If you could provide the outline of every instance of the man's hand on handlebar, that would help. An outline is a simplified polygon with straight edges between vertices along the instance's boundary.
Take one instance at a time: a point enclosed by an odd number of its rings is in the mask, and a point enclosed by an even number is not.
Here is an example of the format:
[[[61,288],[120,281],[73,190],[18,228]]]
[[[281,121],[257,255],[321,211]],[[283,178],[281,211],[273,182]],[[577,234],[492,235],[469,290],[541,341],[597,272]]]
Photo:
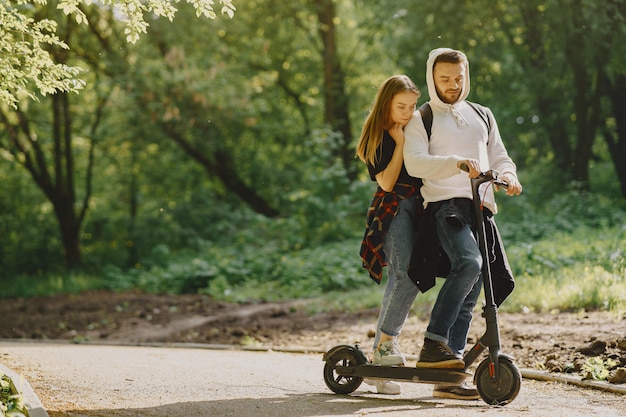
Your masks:
[[[475,178],[479,177],[481,173],[480,166],[478,160],[472,159],[461,160],[461,161],[457,162],[457,167],[462,170],[468,172],[468,178]]]
[[[522,186],[516,175],[506,172],[497,177],[497,180],[502,183],[502,186],[506,188],[506,194],[510,196],[520,195],[522,191]],[[468,172],[469,178],[477,178],[482,174],[477,160],[471,159],[457,161],[457,167],[462,170]],[[499,187],[497,183],[494,183],[496,191],[499,191]]]
[[[520,195],[522,191],[522,186],[517,177],[510,173],[506,172],[499,176],[499,180],[503,181],[503,182],[507,183],[506,194],[510,196],[516,195]],[[500,188],[496,186],[496,191]]]

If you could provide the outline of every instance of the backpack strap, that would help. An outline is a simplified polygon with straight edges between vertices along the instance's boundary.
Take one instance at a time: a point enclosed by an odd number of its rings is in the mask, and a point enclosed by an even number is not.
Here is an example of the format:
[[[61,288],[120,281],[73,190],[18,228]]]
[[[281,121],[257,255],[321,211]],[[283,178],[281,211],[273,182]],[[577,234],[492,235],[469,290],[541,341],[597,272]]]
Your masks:
[[[433,117],[432,107],[431,109],[429,102],[425,102],[417,109],[420,113],[428,138],[430,141],[432,127]],[[480,117],[483,121],[487,127],[489,134],[491,131],[491,122],[488,115],[487,110],[482,106],[476,103],[466,101],[476,112]]]
[[[425,129],[427,133],[428,140],[430,141],[431,131],[433,119],[433,113],[431,108],[429,102],[425,102],[417,109],[420,113]]]
[[[491,122],[488,115],[487,110],[482,106],[476,103],[471,102],[466,100],[466,101],[476,112],[481,118],[487,127],[489,134],[491,131]]]

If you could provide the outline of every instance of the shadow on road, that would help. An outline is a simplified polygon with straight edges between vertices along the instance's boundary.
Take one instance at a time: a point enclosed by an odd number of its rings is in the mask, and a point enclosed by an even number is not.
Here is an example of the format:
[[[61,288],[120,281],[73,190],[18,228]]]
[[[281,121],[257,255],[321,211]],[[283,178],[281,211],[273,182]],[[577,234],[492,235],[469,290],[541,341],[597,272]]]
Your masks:
[[[474,401],[461,404],[457,403],[439,402],[431,397],[427,397],[428,401],[418,398],[410,399],[394,397],[368,396],[367,394],[358,396],[344,396],[332,394],[298,394],[283,396],[276,398],[244,398],[232,400],[223,400],[177,403],[162,405],[151,408],[125,409],[77,410],[63,412],[49,412],[50,417],[73,416],[123,417],[150,416],[186,417],[199,416],[243,417],[259,417],[263,416],[282,417],[338,416],[351,415],[383,414],[387,417],[391,417],[395,415],[412,415],[409,413],[430,410],[427,415],[432,415],[434,408],[437,415],[444,415],[446,409],[458,409],[479,411],[483,412],[491,407],[480,401]]]

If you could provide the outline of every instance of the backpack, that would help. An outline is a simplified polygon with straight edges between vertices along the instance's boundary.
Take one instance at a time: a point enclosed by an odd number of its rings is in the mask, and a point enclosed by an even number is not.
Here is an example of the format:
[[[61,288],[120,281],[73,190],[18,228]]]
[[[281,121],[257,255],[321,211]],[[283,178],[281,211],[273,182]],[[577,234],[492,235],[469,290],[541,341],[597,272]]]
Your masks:
[[[421,115],[428,138],[430,140],[433,117],[432,109],[430,106],[429,102],[424,102],[418,109]],[[489,134],[491,131],[491,124],[486,110],[484,107],[470,101],[466,101],[477,113],[483,121],[487,127]]]

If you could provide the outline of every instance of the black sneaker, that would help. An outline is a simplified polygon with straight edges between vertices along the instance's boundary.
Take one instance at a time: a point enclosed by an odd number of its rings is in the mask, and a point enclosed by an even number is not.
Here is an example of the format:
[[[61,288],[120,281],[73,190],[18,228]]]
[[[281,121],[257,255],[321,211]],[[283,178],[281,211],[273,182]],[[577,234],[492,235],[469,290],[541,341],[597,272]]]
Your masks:
[[[433,391],[433,397],[466,400],[473,400],[480,399],[480,396],[476,388],[472,387],[468,383],[464,382],[457,386],[448,386],[436,385]]]
[[[416,367],[421,368],[461,369],[466,367],[461,355],[455,354],[452,351],[445,343],[425,338],[418,362],[416,363]]]

